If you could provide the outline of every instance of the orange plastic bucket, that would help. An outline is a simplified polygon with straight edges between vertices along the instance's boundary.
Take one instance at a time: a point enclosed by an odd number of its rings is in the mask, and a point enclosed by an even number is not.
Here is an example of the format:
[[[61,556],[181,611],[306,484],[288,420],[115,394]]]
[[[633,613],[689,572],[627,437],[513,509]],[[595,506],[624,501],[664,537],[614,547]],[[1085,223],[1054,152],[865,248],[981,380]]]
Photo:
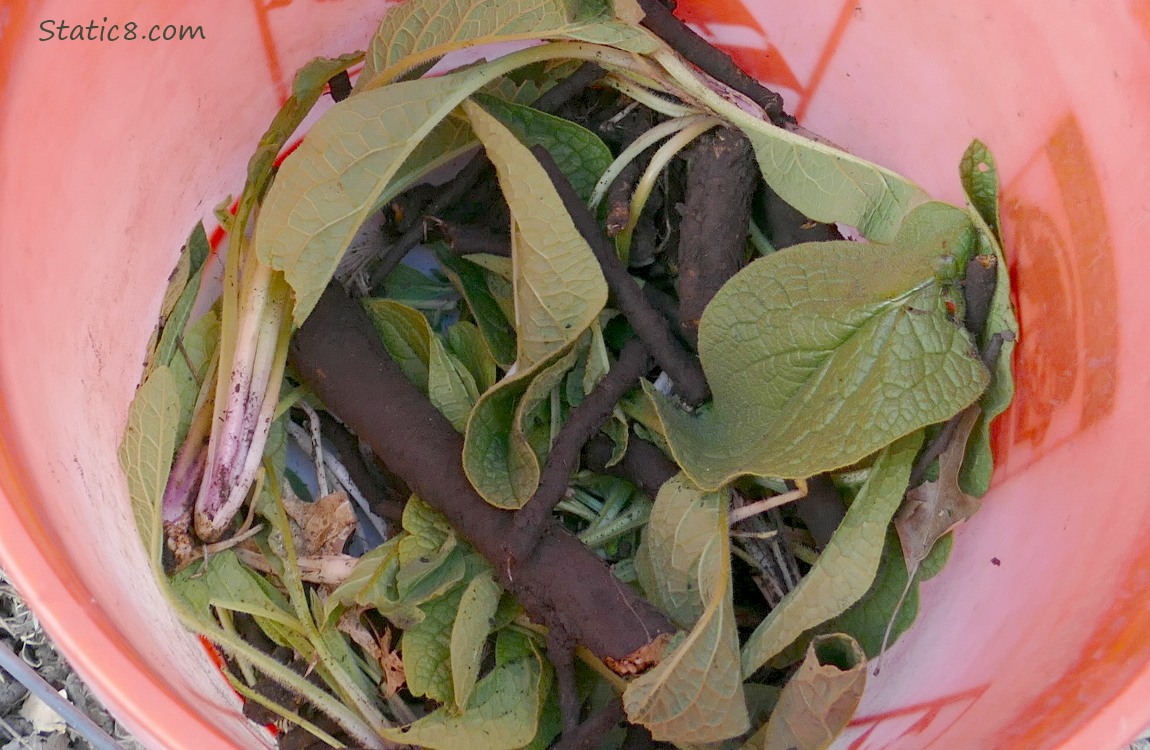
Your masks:
[[[960,200],[956,166],[967,141],[978,135],[996,152],[1005,187],[1004,219],[1023,335],[1017,354],[1018,398],[995,432],[1001,467],[982,513],[958,532],[951,564],[923,588],[922,615],[889,655],[839,748],[1118,748],[1150,722],[1150,493],[1150,435],[1145,427],[1150,408],[1150,265],[1143,259],[1150,209],[1150,2],[1075,3],[1068,0],[900,0],[683,2],[682,13],[754,73],[781,89],[803,125],[912,177],[941,199]],[[149,746],[160,748],[259,747],[271,740],[241,719],[237,702],[198,645],[164,609],[137,541],[116,449],[168,273],[189,227],[240,186],[249,151],[287,92],[292,72],[308,58],[365,45],[383,8],[307,0],[245,3],[17,2],[0,5],[0,558],[65,653],[117,715]],[[205,38],[193,41],[42,41],[46,21],[99,26],[135,22],[142,37],[155,25],[202,26]]]

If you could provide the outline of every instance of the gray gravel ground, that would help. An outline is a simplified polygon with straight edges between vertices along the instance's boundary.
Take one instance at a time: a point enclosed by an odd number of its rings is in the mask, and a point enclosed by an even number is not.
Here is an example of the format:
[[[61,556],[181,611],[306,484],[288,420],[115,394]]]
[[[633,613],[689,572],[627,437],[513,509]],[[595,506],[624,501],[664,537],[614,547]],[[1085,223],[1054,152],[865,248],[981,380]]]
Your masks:
[[[54,688],[123,746],[127,750],[143,749],[91,694],[86,686],[57,651],[41,628],[37,619],[0,570],[0,648],[5,647],[16,654]],[[0,668],[0,750],[88,750],[93,746],[73,729],[62,724],[62,720],[8,673]]]

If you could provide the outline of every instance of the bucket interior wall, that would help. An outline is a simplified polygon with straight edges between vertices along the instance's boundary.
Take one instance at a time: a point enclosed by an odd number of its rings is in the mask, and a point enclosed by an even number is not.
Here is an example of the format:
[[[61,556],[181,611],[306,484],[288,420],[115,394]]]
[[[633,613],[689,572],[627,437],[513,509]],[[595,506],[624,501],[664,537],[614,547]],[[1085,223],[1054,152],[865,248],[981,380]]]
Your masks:
[[[805,127],[917,180],[936,198],[961,201],[956,164],[972,136],[985,140],[997,156],[1004,187],[1003,218],[1023,335],[1016,357],[1019,396],[994,431],[1000,467],[981,514],[958,531],[951,563],[924,587],[919,620],[886,656],[839,748],[1119,747],[1150,721],[1150,491],[1144,479],[1150,456],[1144,416],[1150,412],[1150,266],[1142,257],[1150,216],[1150,2],[855,0],[816,3],[776,0],[717,3],[680,1],[682,15],[779,91]],[[16,1],[0,9],[0,558],[71,662],[123,721],[151,747],[264,747],[269,736],[242,721],[236,700],[197,644],[166,611],[138,543],[116,450],[168,274],[191,226],[242,185],[246,158],[289,89],[292,72],[308,58],[364,47],[384,6],[344,2],[38,3]],[[41,41],[47,20],[78,24],[201,25],[207,38],[193,41]]]

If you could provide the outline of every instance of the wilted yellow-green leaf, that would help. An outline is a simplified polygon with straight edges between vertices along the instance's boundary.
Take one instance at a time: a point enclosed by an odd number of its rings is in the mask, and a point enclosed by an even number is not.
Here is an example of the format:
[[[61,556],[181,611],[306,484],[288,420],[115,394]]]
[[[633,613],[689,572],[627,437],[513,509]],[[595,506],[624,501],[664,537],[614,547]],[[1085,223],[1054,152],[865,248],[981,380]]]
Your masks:
[[[452,629],[450,641],[451,672],[455,704],[461,712],[466,708],[477,679],[484,653],[484,645],[492,629],[493,619],[499,604],[502,590],[488,571],[474,577],[468,584],[462,596]]]
[[[591,249],[575,227],[546,173],[528,149],[498,120],[476,104],[465,102],[463,106],[498,173],[500,184],[510,208],[513,226],[514,289],[519,368],[526,369],[533,367],[577,339],[597,317],[607,301],[607,285]]]
[[[757,627],[743,647],[743,675],[749,676],[808,630],[845,611],[869,590],[878,569],[888,526],[903,497],[912,465],[922,441],[922,431],[917,431],[883,450],[870,470],[869,477],[814,566]]]
[[[119,461],[127,480],[129,495],[137,528],[149,560],[158,565],[163,541],[161,518],[161,506],[175,450],[175,437],[180,415],[180,401],[174,377],[168,367],[160,365],[151,373],[138,390],[129,409],[127,425],[119,450]]]
[[[865,688],[867,660],[857,643],[851,637],[841,634],[834,634],[814,639],[800,668],[785,686],[768,723],[744,745],[744,750],[822,750],[828,747],[846,726],[856,710]]]
[[[678,619],[692,628],[655,667],[629,684],[622,697],[629,721],[647,726],[656,740],[691,744],[715,742],[742,734],[749,724],[739,665],[738,639],[732,599],[727,492],[704,493],[690,486],[681,475],[665,483],[659,493],[643,543],[644,586],[648,594]]]
[[[598,0],[591,2],[573,2],[569,0],[487,0],[481,3],[470,0],[408,0],[391,8],[370,44],[357,90],[365,90],[388,84],[406,72],[455,50],[480,45],[521,40],[571,38],[632,47],[642,46],[643,36],[611,22],[609,5]]]

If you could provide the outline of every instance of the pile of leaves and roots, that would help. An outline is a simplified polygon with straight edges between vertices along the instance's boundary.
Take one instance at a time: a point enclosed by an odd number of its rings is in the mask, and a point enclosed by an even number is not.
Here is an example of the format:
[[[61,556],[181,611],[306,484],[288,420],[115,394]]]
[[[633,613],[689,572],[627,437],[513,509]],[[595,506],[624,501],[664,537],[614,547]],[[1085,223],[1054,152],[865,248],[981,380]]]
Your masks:
[[[243,193],[216,211],[228,238],[221,300],[192,321],[209,247],[202,224],[193,231],[171,280],[120,452],[144,545],[177,613],[225,654],[223,670],[253,719],[276,730],[282,747],[578,748],[649,747],[825,747],[847,723],[864,690],[868,664],[915,619],[919,584],[942,567],[953,527],[974,512],[990,480],[989,424],[1009,403],[1015,325],[1000,242],[995,162],[984,144],[972,142],[959,167],[969,206],[933,202],[913,182],[809,136],[783,110],[780,97],[751,80],[654,0],[455,4],[410,0],[389,12],[366,53],[310,62],[253,155]],[[490,62],[431,70],[453,48],[520,40],[545,41]],[[337,99],[281,164],[279,154],[325,90]]]

